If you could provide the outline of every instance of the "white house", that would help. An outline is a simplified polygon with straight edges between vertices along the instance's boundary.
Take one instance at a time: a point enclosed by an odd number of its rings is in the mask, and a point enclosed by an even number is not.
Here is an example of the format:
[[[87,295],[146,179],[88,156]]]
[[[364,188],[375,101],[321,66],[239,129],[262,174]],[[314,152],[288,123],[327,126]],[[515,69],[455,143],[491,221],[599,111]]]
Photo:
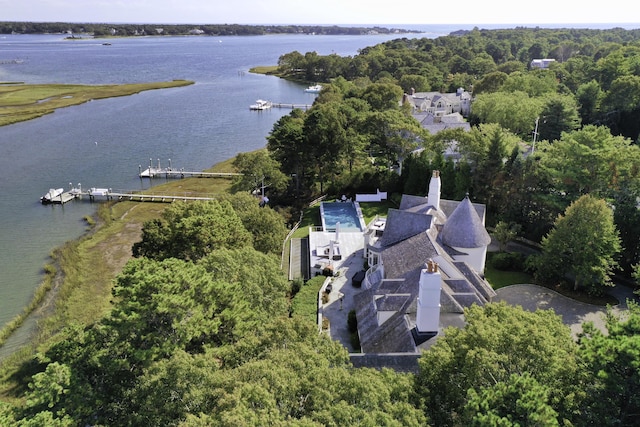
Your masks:
[[[372,222],[365,233],[365,254],[370,266],[362,283],[363,290],[354,297],[361,348],[363,353],[416,353],[423,340],[437,334],[440,328],[434,325],[434,319],[442,320],[443,316],[457,316],[462,323],[463,309],[473,304],[484,305],[497,295],[483,277],[487,248],[491,240],[484,226],[485,206],[471,202],[467,196],[462,202],[440,199],[440,175],[435,170],[429,185],[428,197],[403,195],[399,209],[388,209],[387,218]]]

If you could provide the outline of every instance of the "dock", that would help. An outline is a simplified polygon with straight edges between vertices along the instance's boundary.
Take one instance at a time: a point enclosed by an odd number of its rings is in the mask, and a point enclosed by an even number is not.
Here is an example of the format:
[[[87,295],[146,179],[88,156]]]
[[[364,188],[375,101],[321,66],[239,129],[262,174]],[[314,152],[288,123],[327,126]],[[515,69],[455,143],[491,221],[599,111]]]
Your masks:
[[[168,167],[161,168],[160,159],[157,159],[157,167],[152,164],[153,159],[150,159],[148,168],[143,170],[140,164],[138,168],[138,176],[141,178],[185,178],[189,177],[204,178],[230,178],[243,175],[239,173],[211,172],[195,171],[188,171],[183,168],[177,169],[172,167],[171,163],[171,159],[168,159],[169,165]]]
[[[92,202],[102,200],[109,201],[113,200],[122,201],[153,202],[170,203],[176,201],[206,201],[215,200],[214,196],[204,196],[186,192],[182,194],[169,194],[161,192],[154,192],[150,190],[138,191],[125,191],[127,190],[114,191],[109,188],[91,188],[88,190],[82,190],[80,186],[60,194],[53,198],[45,201],[41,199],[43,204],[64,204],[74,200],[88,200]]]
[[[115,192],[110,191],[105,197],[109,200],[129,201],[146,202],[157,202],[170,203],[176,201],[210,201],[215,199],[214,197],[204,196],[198,196],[190,195],[193,193],[187,193],[180,195],[175,195],[160,193],[148,193],[135,191]]]
[[[271,103],[272,107],[278,108],[301,109],[305,110],[309,109],[313,106],[312,105],[306,104],[283,103]]]
[[[186,171],[183,169],[161,168],[155,167],[151,167],[140,171],[138,175],[141,178],[185,178],[189,177],[208,178],[230,178],[243,175],[240,173],[206,172],[196,171]]]

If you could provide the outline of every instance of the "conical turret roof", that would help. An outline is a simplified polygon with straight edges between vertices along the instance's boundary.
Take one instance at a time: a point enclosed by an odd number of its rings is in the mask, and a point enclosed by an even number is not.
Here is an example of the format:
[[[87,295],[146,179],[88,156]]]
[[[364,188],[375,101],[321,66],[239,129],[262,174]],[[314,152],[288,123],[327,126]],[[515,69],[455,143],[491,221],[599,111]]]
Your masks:
[[[489,245],[491,239],[483,224],[481,219],[467,196],[465,199],[459,204],[448,218],[440,233],[440,237],[443,243],[451,247],[466,248],[478,248]]]

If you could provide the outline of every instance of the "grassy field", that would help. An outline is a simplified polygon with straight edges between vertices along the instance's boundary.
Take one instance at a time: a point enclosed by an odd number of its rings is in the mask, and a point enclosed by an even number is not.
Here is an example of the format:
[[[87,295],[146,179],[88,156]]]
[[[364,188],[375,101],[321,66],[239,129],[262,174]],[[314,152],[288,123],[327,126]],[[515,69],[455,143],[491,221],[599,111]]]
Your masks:
[[[148,90],[169,88],[190,85],[193,81],[179,80],[167,82],[162,82],[118,85],[79,85],[57,84],[36,84],[38,85],[9,83],[0,84],[0,126],[33,119],[54,112],[56,109],[84,103],[91,100],[130,95]]]

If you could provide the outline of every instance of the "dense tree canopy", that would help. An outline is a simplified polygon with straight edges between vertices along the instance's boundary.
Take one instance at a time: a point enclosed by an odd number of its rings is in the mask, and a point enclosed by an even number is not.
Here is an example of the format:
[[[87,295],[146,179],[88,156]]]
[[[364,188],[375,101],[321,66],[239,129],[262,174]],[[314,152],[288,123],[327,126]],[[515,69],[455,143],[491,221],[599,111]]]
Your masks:
[[[541,389],[535,404],[551,405],[558,414],[556,419],[561,425],[563,419],[571,419],[577,403],[576,396],[580,391],[574,382],[578,377],[577,349],[568,329],[552,311],[528,312],[519,307],[510,307],[503,303],[492,303],[483,308],[475,306],[465,310],[466,326],[462,329],[449,327],[444,334],[419,360],[420,371],[416,378],[416,392],[430,421],[437,426],[458,425],[471,425],[472,420],[464,417],[475,417],[475,411],[465,412],[464,408],[480,407],[478,393],[486,393],[481,402],[486,402],[488,409],[501,411],[495,393],[508,393],[508,388],[513,386],[513,376],[527,376],[536,381],[530,383],[529,387]],[[554,412],[544,410],[545,416],[549,416]],[[520,414],[525,411],[521,407]]]
[[[210,201],[202,203],[196,203],[176,202],[163,211],[162,218],[149,221],[144,225],[142,240],[133,246],[133,256],[143,256],[155,259],[177,258],[191,260],[199,259],[216,249],[225,248],[239,248],[251,245],[252,238],[250,234],[244,227],[240,219],[229,202]]]
[[[640,388],[640,309],[637,303],[630,302],[630,311],[624,315],[617,316],[610,313],[606,319],[606,331],[602,331],[589,324],[584,327],[585,332],[580,342],[580,357],[590,368],[592,375],[587,392],[588,399],[583,420],[584,424],[630,426],[637,425],[640,408],[640,396],[637,392]]]

